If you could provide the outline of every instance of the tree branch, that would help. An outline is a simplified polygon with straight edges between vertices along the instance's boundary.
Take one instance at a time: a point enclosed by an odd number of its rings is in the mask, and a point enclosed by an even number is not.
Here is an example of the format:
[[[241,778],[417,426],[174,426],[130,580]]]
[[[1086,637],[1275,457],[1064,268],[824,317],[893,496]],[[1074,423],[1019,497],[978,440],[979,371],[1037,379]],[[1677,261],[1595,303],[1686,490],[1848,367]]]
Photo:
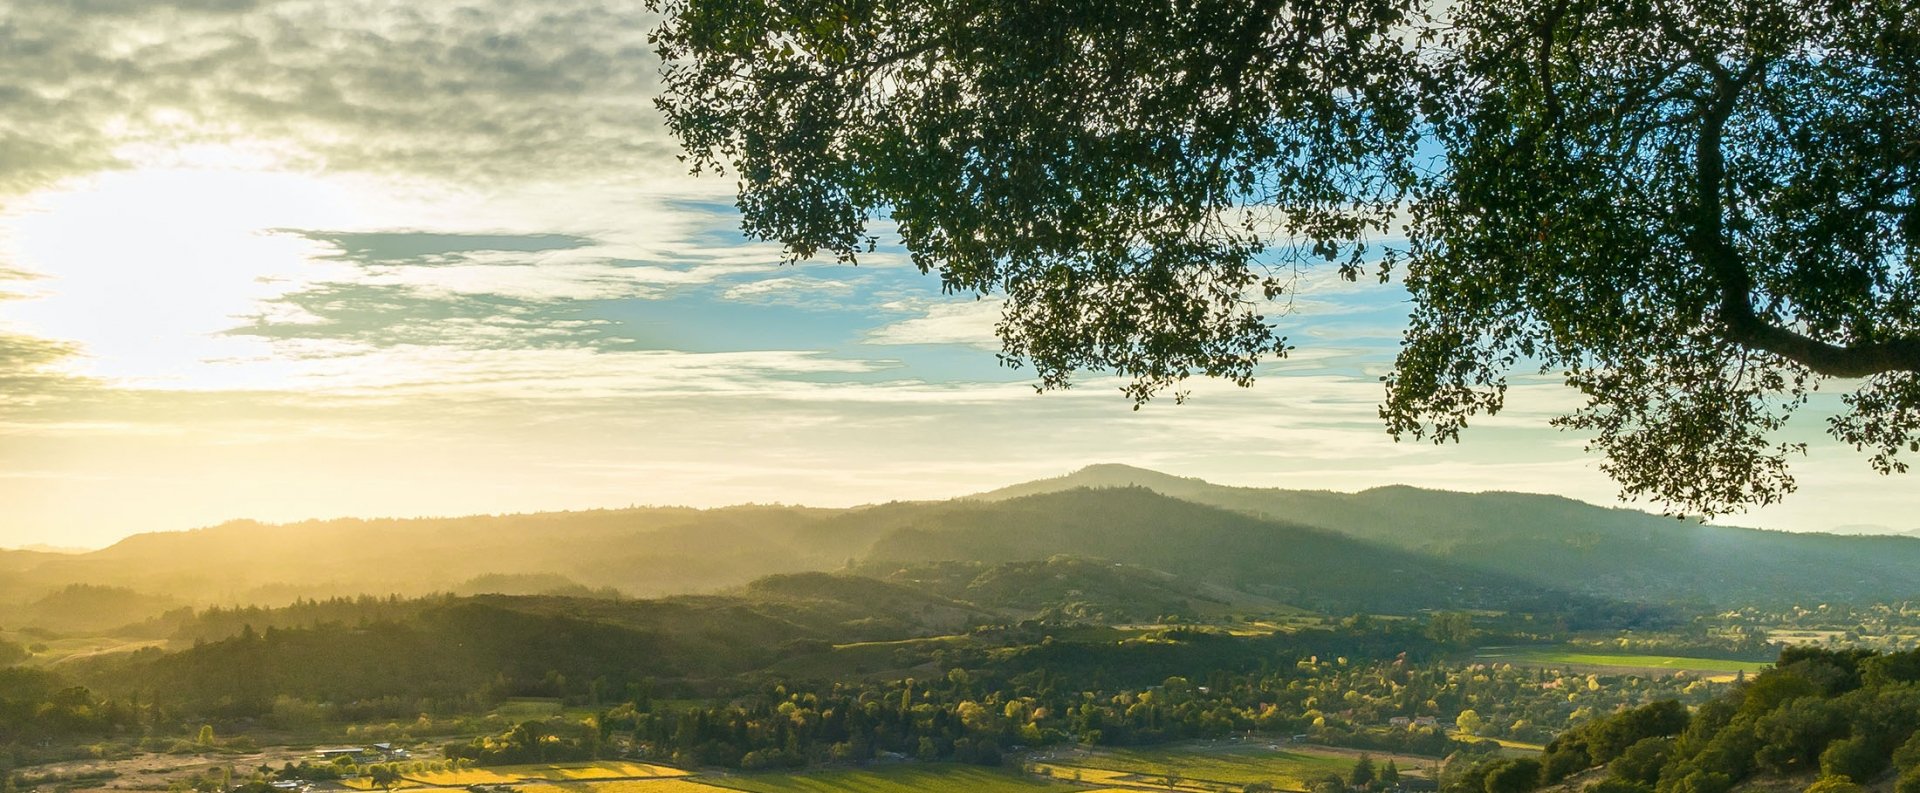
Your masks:
[[[1920,372],[1920,338],[1906,337],[1847,345],[1831,344],[1770,322],[1755,311],[1752,302],[1753,276],[1724,235],[1724,200],[1722,195],[1725,173],[1723,142],[1725,126],[1743,89],[1764,70],[1764,62],[1758,56],[1738,74],[1715,79],[1716,94],[1702,115],[1695,166],[1695,216],[1689,244],[1718,285],[1718,314],[1728,341],[1783,357],[1822,375],[1838,377],[1862,377],[1895,371]]]

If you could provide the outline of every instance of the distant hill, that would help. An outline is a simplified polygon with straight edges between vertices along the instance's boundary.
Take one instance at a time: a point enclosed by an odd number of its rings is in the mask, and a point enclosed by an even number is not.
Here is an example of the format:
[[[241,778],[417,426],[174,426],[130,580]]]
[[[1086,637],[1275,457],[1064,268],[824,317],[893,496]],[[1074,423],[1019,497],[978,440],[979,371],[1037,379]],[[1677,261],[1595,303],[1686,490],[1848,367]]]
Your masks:
[[[1064,477],[1020,484],[974,497],[983,501],[1002,501],[1076,488],[1140,486],[1179,499],[1261,517],[1315,526],[1457,565],[1600,596],[1645,602],[1690,601],[1718,604],[1900,599],[1920,596],[1920,542],[1911,537],[1802,534],[1700,524],[1627,509],[1601,507],[1557,496],[1499,492],[1473,494],[1394,486],[1351,493],[1224,486],[1122,465],[1094,465]]]
[[[636,596],[720,590],[770,574],[835,568],[863,549],[871,537],[842,537],[818,529],[821,519],[841,511],[786,507],[745,506],[721,509],[650,508],[421,519],[337,520],[279,524],[238,521],[198,530],[135,535],[100,551],[74,555],[9,552],[0,556],[5,582],[0,601],[28,602],[74,582],[112,586],[198,603],[265,604],[365,593],[415,595],[446,591],[530,594],[612,588]]]
[[[1374,611],[1405,613],[1434,608],[1562,609],[1570,606],[1549,587],[1421,556],[1296,523],[1270,520],[1168,497],[1142,487],[1098,490],[1084,488],[996,501],[965,501],[878,507],[841,517],[842,521],[877,522],[887,527],[866,554],[867,564],[929,562],[955,560],[997,564],[1072,554],[1141,566],[1191,581],[1217,584],[1297,606],[1337,612]]]
[[[1238,607],[1407,612],[1439,608],[1524,608],[1602,616],[1602,601],[1731,605],[1903,599],[1920,596],[1920,538],[1810,535],[1704,525],[1537,494],[1449,492],[1390,486],[1356,493],[1231,487],[1110,464],[954,501],[891,503],[851,509],[749,506],[716,509],[650,508],[421,519],[336,520],[278,524],[239,521],[199,530],[135,535],[105,549],[76,555],[0,550],[0,613],[21,614],[10,622],[85,631],[147,621],[182,605],[274,605],[357,594],[564,594],[608,598],[723,592],[768,576],[854,569],[891,582],[920,581],[942,597],[985,609],[1088,614],[1086,593],[1125,591],[1139,600],[1123,608],[1101,607],[1101,616],[1130,618]],[[959,565],[931,577],[898,574],[949,562]],[[1089,560],[1123,565],[1121,575],[1101,575]],[[113,589],[56,594],[75,584]],[[1080,560],[1046,567],[1057,556]]]
[[[7,627],[29,627],[55,631],[95,632],[115,628],[179,606],[179,602],[168,598],[140,593],[130,589],[86,584],[72,584],[47,594],[8,614]]]

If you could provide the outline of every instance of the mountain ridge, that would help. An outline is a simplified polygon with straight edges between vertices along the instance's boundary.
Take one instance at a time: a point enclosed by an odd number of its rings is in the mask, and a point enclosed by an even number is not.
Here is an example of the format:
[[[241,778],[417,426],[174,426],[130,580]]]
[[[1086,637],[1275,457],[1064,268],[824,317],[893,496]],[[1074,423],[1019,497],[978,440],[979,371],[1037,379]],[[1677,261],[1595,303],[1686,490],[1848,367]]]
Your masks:
[[[1466,493],[1393,485],[1352,492],[1226,486],[1130,466],[1105,464],[945,501],[904,501],[850,508],[749,505],[708,509],[657,507],[444,518],[320,520],[286,524],[230,522],[206,529],[138,534],[85,555],[0,552],[0,603],[52,616],[55,604],[26,609],[74,582],[122,588],[133,594],[90,595],[117,625],[149,618],[154,603],[274,605],[325,597],[498,590],[537,594],[561,590],[641,597],[723,591],[766,576],[850,569],[855,564],[999,563],[1040,561],[1058,555],[1104,558],[1293,606],[1325,609],[1494,607],[1577,595],[1585,603],[1729,605],[1887,601],[1920,596],[1920,542],[1908,537],[1798,534],[1704,524],[1549,495],[1497,491]]]
[[[1257,516],[1321,526],[1355,537],[1548,585],[1642,602],[1687,601],[1715,603],[1817,600],[1901,599],[1920,595],[1920,544],[1911,537],[1787,532],[1726,526],[1658,516],[1632,509],[1594,505],[1561,496],[1503,491],[1472,493],[1393,485],[1352,492],[1226,486],[1118,464],[1086,466],[1068,475],[1019,484],[967,497],[991,501],[1074,487],[1143,486],[1169,496]]]

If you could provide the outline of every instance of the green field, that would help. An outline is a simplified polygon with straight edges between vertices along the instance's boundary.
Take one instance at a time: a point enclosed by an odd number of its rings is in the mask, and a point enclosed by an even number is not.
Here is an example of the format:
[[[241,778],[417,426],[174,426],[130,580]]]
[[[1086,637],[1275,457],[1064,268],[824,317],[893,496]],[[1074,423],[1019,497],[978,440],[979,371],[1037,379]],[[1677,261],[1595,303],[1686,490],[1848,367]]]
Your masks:
[[[914,793],[920,791],[928,793],[1042,793],[1046,791],[1077,791],[1087,793],[1087,788],[973,766],[946,764],[914,764],[869,769],[793,774],[746,774],[730,776],[701,777],[700,782],[755,793]]]
[[[1355,755],[1294,747],[1276,748],[1265,742],[1188,744],[1148,749],[1107,749],[1038,760],[1031,765],[1055,778],[1091,784],[1168,787],[1165,781],[1171,773],[1181,778],[1177,789],[1199,791],[1264,781],[1284,790],[1305,790],[1310,780],[1328,774],[1345,775],[1354,765]],[[1438,762],[1432,759],[1401,757],[1377,753],[1372,756],[1378,765],[1391,757],[1404,773]]]
[[[1771,665],[1767,662],[1668,656],[1601,653],[1554,647],[1489,647],[1481,650],[1476,657],[1480,660],[1528,665],[1554,665],[1574,667],[1594,667],[1627,670],[1665,670],[1732,674],[1738,672],[1755,673]]]
[[[10,641],[25,647],[39,647],[24,663],[24,665],[45,667],[55,666],[72,660],[116,653],[126,653],[147,648],[173,649],[176,643],[167,640],[138,638],[134,639],[105,636],[64,637],[50,638],[18,631],[0,631],[0,641]]]
[[[508,699],[500,704],[492,713],[512,721],[522,721],[530,719],[543,718],[559,715],[565,710],[560,700],[551,698],[517,697]]]
[[[519,793],[732,793],[728,789],[680,778],[657,778],[628,780],[546,783],[515,786]]]

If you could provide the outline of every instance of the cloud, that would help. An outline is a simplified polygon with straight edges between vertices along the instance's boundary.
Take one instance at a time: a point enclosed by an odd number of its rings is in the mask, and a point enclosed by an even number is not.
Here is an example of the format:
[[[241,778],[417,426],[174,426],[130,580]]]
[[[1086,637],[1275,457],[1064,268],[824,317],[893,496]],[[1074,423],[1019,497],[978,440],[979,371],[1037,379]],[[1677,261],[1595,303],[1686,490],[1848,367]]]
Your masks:
[[[667,176],[680,170],[651,104],[657,61],[643,40],[653,22],[639,3],[562,2],[533,5],[502,0],[423,4],[214,0],[160,4],[140,0],[84,0],[78,3],[17,4],[0,24],[0,71],[10,75],[0,98],[0,185],[31,186],[124,160],[144,147],[266,140],[283,142],[291,152],[337,169],[484,177],[552,178],[611,170]]]
[[[807,276],[788,276],[752,280],[730,286],[720,294],[726,300],[764,305],[778,305],[821,310],[847,308],[847,299],[855,292],[855,285],[851,281]]]
[[[921,299],[897,301],[883,305],[883,309],[890,312],[919,312],[919,316],[890,323],[871,330],[864,339],[867,344],[880,345],[940,344],[959,345],[998,351],[1002,346],[993,329],[1001,314],[1002,301],[997,296],[972,300],[943,300]]]
[[[0,415],[19,412],[84,391],[93,385],[89,381],[72,373],[73,366],[80,353],[78,346],[68,343],[0,330]]]

